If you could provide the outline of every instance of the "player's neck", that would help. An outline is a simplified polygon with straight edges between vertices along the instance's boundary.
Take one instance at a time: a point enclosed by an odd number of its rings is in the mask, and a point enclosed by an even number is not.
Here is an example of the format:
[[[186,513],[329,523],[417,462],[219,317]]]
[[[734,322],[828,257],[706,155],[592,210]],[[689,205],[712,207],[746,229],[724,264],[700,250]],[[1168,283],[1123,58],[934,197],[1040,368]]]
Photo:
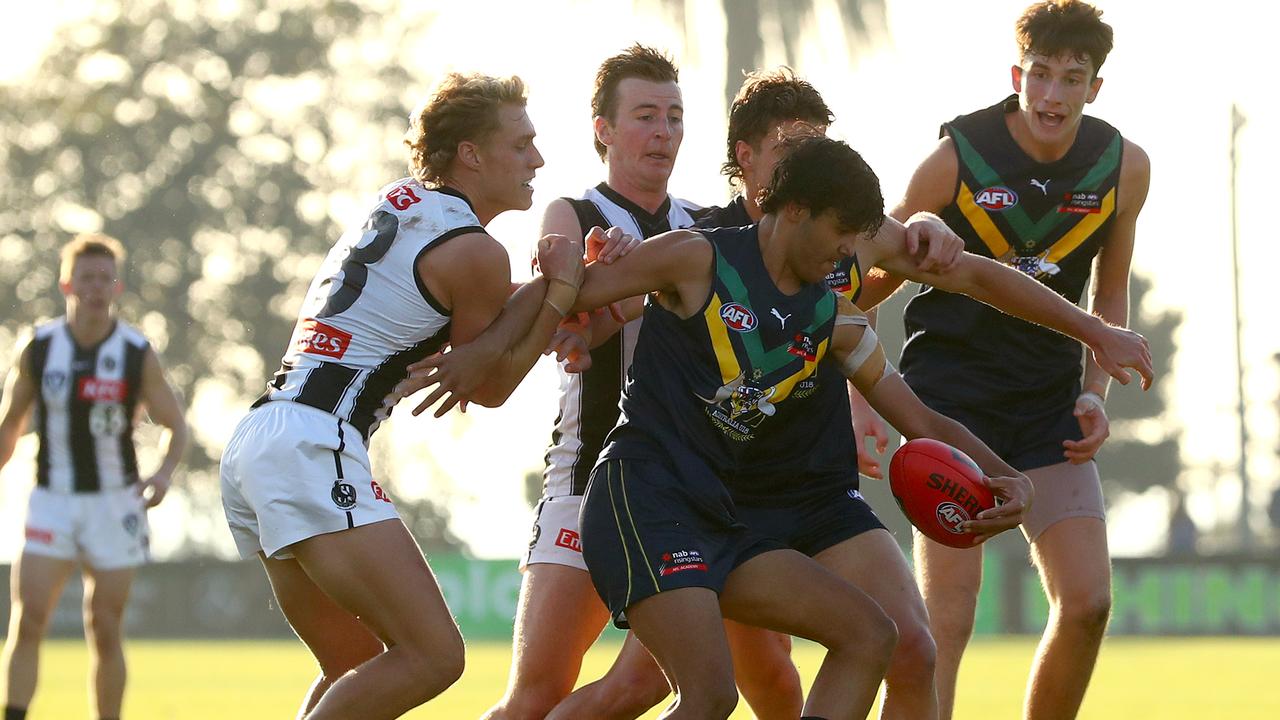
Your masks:
[[[115,323],[114,314],[110,311],[89,310],[68,304],[67,311],[68,328],[72,337],[80,347],[91,347],[96,345],[109,335]]]
[[[606,184],[613,190],[625,198],[651,214],[656,213],[667,199],[668,195],[667,187],[665,182],[658,186],[651,186],[627,177],[622,173],[615,172],[611,169],[608,174]]]
[[[465,196],[481,226],[486,226],[495,217],[510,207],[498,207],[486,201],[486,198],[479,183],[464,175],[456,174],[445,178],[441,184],[446,187]]]
[[[765,215],[759,220],[757,232],[762,261],[770,278],[779,291],[788,295],[796,293],[803,287],[804,283],[792,269],[787,260],[787,235],[791,229],[779,222],[776,215]]]
[[[1074,144],[1079,132],[1079,124],[1066,138],[1059,142],[1045,143],[1036,140],[1027,124],[1026,119],[1020,111],[1006,115],[1006,124],[1012,137],[1021,150],[1033,160],[1039,163],[1049,163],[1058,161],[1064,158]]]
[[[743,191],[743,198],[745,210],[752,221],[756,223],[760,223],[764,215],[763,211],[755,200],[759,193],[759,188],[752,188],[748,186],[744,186]]]

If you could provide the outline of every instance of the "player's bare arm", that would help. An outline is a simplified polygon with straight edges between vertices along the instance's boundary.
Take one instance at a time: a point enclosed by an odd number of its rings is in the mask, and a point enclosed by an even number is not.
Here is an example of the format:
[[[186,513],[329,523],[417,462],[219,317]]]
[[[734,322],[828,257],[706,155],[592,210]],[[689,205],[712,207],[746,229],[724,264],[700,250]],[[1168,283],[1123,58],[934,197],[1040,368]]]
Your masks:
[[[1126,139],[1123,152],[1117,216],[1095,259],[1091,284],[1090,312],[1110,325],[1127,326],[1129,322],[1129,277],[1136,233],[1136,221],[1146,199],[1150,181],[1150,163],[1148,155],[1138,146]],[[1076,402],[1075,413],[1084,435],[1080,441],[1064,440],[1064,456],[1073,463],[1082,463],[1092,459],[1109,435],[1109,423],[1104,406],[1111,378],[1091,356],[1086,361],[1082,382],[1083,392]]]
[[[1146,340],[1139,334],[1107,323],[1074,305],[1049,288],[1023,273],[990,259],[968,253],[963,254],[956,267],[943,274],[921,270],[905,249],[904,231],[886,221],[887,228],[865,244],[868,264],[875,264],[892,273],[951,292],[963,294],[1027,321],[1046,327],[1076,339],[1088,346],[1100,366],[1123,384],[1128,384],[1131,378],[1126,368],[1132,368],[1141,376],[1143,389],[1149,388],[1153,376],[1152,361]]]
[[[688,317],[700,309],[710,291],[713,256],[711,245],[700,233],[690,230],[675,230],[655,236],[640,244],[633,252],[609,265],[594,263],[588,267],[573,312],[590,311],[627,298],[640,297],[653,293],[662,306],[681,317]]]
[[[141,406],[153,421],[167,430],[163,441],[164,451],[161,464],[151,476],[136,485],[137,492],[143,497],[148,508],[158,505],[166,495],[172,483],[172,477],[187,447],[189,433],[183,412],[176,395],[167,381],[157,354],[152,348],[148,348],[143,360],[142,385],[140,392]]]
[[[16,362],[7,375],[0,401],[0,468],[4,467],[12,456],[17,440],[25,430],[35,396],[36,384],[30,372],[29,346],[21,352]]]
[[[1018,525],[1031,500],[1033,490],[1029,480],[1006,463],[962,425],[930,409],[924,405],[888,362],[873,330],[867,326],[864,314],[844,298],[840,296],[837,324],[832,336],[831,359],[839,364],[844,374],[875,410],[909,439],[928,437],[945,442],[970,455],[987,476],[983,481],[1005,502],[984,512],[961,528],[975,534],[975,543]]]
[[[701,234],[685,230],[676,230],[649,239],[627,255],[610,264],[594,263],[586,269],[569,313],[588,312],[624,298],[655,293],[664,306],[683,317],[691,316],[705,300],[710,288],[712,255],[711,246]],[[411,366],[412,376],[399,390],[412,392],[435,384],[435,388],[414,411],[415,415],[443,398],[435,414],[438,418],[457,403],[475,401],[471,388],[478,387],[466,378],[490,378],[494,373],[492,355],[485,347],[496,343],[482,336],[477,343],[456,345],[450,353],[433,356]],[[528,371],[563,316],[557,312],[546,318],[544,309],[537,320],[543,334],[534,354],[512,386]],[[543,281],[537,279],[511,297],[515,303],[534,286],[545,285]],[[559,245],[570,246],[569,238],[549,234],[543,241],[553,238]],[[534,343],[528,343],[521,353],[527,353]],[[495,327],[484,334],[501,332]],[[576,248],[579,259],[582,251],[579,244]],[[507,373],[516,366],[509,363]]]
[[[490,407],[502,404],[537,360],[574,297],[581,272],[581,245],[559,235],[540,240],[538,260],[544,274],[507,296],[511,284],[509,260],[505,249],[487,233],[473,233],[453,240],[425,255],[419,262],[418,271],[426,286],[451,313],[450,341],[455,349],[477,340],[473,353],[492,360],[485,364],[485,372],[471,374],[472,380],[460,383],[459,387],[473,387],[464,398]],[[413,373],[434,366],[425,361],[410,368]],[[414,411],[420,412],[437,398],[434,394]],[[412,392],[426,384],[415,383],[418,387],[400,388]],[[440,407],[437,416],[451,408],[451,404]]]

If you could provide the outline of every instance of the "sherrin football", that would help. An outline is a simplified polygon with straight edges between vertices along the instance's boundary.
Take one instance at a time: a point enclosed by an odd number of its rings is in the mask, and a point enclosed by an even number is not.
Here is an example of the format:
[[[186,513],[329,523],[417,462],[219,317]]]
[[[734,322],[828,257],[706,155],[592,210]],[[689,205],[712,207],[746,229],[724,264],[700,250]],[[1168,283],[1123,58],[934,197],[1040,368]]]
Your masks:
[[[981,483],[982,472],[966,454],[940,441],[918,437],[904,444],[894,453],[889,466],[889,477],[891,490],[901,509],[914,526],[931,539],[942,544],[959,548],[971,547],[974,536],[959,529],[961,523],[975,518],[982,511],[996,506],[992,491]]]

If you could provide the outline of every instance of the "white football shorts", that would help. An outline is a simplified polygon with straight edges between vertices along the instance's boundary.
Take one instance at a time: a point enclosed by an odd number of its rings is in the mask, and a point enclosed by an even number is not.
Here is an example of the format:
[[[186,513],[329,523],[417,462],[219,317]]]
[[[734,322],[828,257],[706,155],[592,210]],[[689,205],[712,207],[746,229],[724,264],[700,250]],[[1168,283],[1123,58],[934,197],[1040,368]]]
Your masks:
[[[583,558],[579,530],[579,513],[583,496],[562,496],[558,497],[545,497],[537,504],[531,540],[519,567],[522,572],[531,564],[548,563],[563,565],[587,571]]]
[[[392,501],[372,477],[368,454],[361,435],[354,427],[329,413],[292,401],[272,401],[252,410],[239,422],[223,454],[220,471],[223,505],[229,526],[241,556],[247,558],[262,552],[268,557],[279,559],[293,557],[286,548],[305,539],[399,517]]]
[[[58,493],[38,486],[33,488],[27,511],[23,552],[54,558],[80,561],[97,570],[114,570],[138,567],[149,561],[149,529],[144,503],[134,486],[83,493]]]

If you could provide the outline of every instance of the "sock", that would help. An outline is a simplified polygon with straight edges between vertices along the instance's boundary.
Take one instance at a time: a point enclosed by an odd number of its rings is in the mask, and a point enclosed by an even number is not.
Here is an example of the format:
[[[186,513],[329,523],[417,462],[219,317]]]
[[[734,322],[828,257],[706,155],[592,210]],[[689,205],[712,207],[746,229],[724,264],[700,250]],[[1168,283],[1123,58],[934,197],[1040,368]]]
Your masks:
[[[27,709],[11,706],[5,706],[4,711],[4,720],[25,720],[27,713]]]

